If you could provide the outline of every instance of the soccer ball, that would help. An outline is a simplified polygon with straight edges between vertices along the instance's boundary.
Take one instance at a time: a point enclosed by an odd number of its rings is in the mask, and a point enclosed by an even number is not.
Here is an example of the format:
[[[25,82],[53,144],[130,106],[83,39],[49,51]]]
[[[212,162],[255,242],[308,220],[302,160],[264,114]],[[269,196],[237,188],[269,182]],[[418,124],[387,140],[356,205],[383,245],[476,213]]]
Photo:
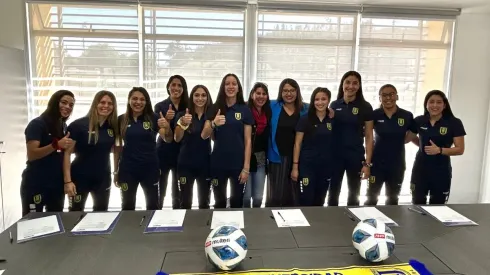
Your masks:
[[[233,226],[220,226],[211,231],[206,240],[205,245],[205,254],[210,263],[217,268],[226,271],[234,269],[246,257],[248,246],[246,237],[241,230]]]
[[[354,246],[362,257],[371,262],[379,262],[388,259],[393,254],[395,247],[395,238],[391,229],[381,221],[374,219],[367,219],[358,223],[353,232],[352,238]]]

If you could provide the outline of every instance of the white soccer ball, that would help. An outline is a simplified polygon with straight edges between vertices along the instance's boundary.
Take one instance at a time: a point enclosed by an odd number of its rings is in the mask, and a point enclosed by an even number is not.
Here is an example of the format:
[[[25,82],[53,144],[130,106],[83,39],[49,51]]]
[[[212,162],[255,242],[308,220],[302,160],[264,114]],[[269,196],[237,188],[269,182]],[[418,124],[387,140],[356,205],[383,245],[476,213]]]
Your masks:
[[[211,231],[206,240],[205,245],[205,253],[210,263],[219,269],[226,271],[234,269],[246,256],[248,248],[247,239],[243,232],[239,229],[233,226],[220,226]]]
[[[393,254],[395,247],[395,238],[391,229],[384,223],[376,219],[367,219],[358,223],[353,232],[352,238],[354,246],[362,257],[371,262],[378,262],[386,260]]]

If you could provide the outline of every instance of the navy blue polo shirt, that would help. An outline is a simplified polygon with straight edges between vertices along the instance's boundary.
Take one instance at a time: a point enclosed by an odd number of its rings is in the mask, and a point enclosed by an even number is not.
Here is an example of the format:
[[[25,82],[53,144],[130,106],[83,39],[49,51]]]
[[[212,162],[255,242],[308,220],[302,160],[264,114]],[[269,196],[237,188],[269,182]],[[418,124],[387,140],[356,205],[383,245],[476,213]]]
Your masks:
[[[123,137],[123,144],[124,142],[121,158],[121,166],[126,165],[133,167],[135,166],[141,168],[141,166],[152,165],[159,162],[156,151],[156,136],[157,138],[159,128],[157,123],[159,116],[153,113],[152,121],[147,120],[143,115],[139,116],[136,121],[132,118],[130,119],[124,136]],[[123,115],[118,116],[120,129],[123,129]]]
[[[423,115],[415,118],[415,126],[413,130],[414,133],[418,134],[419,138],[419,150],[416,157],[416,162],[423,167],[439,168],[444,170],[450,168],[450,157],[442,154],[434,155],[427,155],[424,150],[424,147],[430,145],[430,139],[439,147],[446,148],[451,148],[453,144],[453,138],[458,137],[465,136],[466,134],[464,127],[460,119],[453,117],[445,118],[443,117],[432,126],[430,122],[430,117],[427,115]]]
[[[245,147],[244,138],[244,125],[254,125],[254,120],[250,108],[244,104],[236,104],[230,107],[227,107],[225,116],[226,120],[225,124],[214,129],[214,134],[215,138],[213,151],[211,157],[211,167],[215,169],[228,170],[239,170],[243,169],[244,163],[244,151]],[[208,118],[215,117],[216,114],[209,113],[210,112],[214,112],[215,108],[212,108],[208,113]]]
[[[303,141],[302,142],[299,161],[300,165],[306,163],[320,163],[324,166],[330,166],[326,162],[331,162],[333,146],[333,131],[332,133],[333,125],[332,120],[327,115],[322,121],[315,115],[311,123],[307,113],[306,115],[301,116],[296,127],[296,132],[300,132],[304,133]]]
[[[373,109],[370,103],[357,97],[353,102],[346,103],[343,98],[333,101],[330,106],[335,112],[335,118],[333,122],[335,130],[334,132],[336,143],[336,153],[341,156],[346,158],[363,160],[365,152],[364,147],[364,131],[365,121],[373,121]]]
[[[179,152],[180,148],[180,144],[173,141],[169,143],[164,142],[162,139],[158,139],[157,144],[157,150],[161,166],[169,165],[170,166],[174,166],[176,165]],[[173,132],[176,126],[177,120],[177,113],[186,110],[177,110],[175,106],[172,102],[170,97],[160,102],[155,105],[154,111],[157,116],[160,117],[160,113],[161,111],[164,117],[172,104],[172,109],[176,113],[173,120],[168,121]],[[184,106],[181,103],[180,106]]]
[[[208,169],[210,160],[211,148],[211,139],[202,139],[201,134],[205,124],[206,120],[206,114],[203,114],[199,120],[197,113],[193,115],[191,126],[184,132],[184,136],[180,142],[180,152],[178,158],[178,166],[183,166],[191,168],[199,168]],[[176,121],[185,115],[185,112],[180,112],[177,117]]]
[[[392,114],[391,119],[386,115],[383,108],[376,109],[373,113],[373,120],[375,136],[372,162],[376,167],[380,167],[392,169],[400,169],[404,170],[406,166],[405,157],[405,139],[407,131],[414,131],[415,125],[413,115],[412,113],[397,106],[396,112]]]
[[[106,120],[104,124],[98,127],[98,139],[96,144],[95,141],[95,131],[93,133],[89,144],[89,117],[83,117],[74,121],[68,126],[68,130],[70,133],[70,137],[76,142],[75,147],[75,153],[76,157],[72,163],[71,169],[73,173],[82,174],[90,174],[96,176],[96,177],[105,176],[110,173],[111,168],[110,163],[110,154],[115,142],[115,134],[114,129],[110,126],[108,121]]]
[[[49,187],[58,187],[63,185],[63,151],[55,151],[40,159],[26,162],[26,168],[23,173],[24,181],[27,186],[35,186],[37,185]],[[40,143],[39,148],[51,145],[54,137],[49,131],[46,121],[41,117],[37,117],[29,122],[25,130],[26,143],[30,141],[39,141]],[[66,129],[66,124],[63,124],[63,128]]]

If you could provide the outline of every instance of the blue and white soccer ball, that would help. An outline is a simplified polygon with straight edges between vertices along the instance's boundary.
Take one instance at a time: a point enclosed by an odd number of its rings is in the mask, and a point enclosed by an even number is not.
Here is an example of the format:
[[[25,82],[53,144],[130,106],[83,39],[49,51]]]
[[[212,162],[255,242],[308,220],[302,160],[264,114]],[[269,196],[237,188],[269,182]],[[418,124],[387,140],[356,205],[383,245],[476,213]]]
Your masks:
[[[386,260],[393,254],[395,247],[395,238],[391,229],[384,223],[375,219],[367,219],[358,223],[353,232],[352,238],[354,247],[358,250],[359,254],[365,259],[371,262],[380,262]]]
[[[219,269],[226,271],[234,269],[246,256],[248,248],[247,239],[243,232],[239,229],[233,226],[220,226],[211,231],[206,240],[205,245],[205,254],[210,263]]]

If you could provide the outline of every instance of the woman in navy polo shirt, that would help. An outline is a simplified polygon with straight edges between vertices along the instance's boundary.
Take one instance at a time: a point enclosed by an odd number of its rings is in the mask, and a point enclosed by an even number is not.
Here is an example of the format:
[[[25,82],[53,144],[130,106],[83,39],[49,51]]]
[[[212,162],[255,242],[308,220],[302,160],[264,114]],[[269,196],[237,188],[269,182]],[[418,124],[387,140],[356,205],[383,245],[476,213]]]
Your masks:
[[[85,204],[89,194],[92,194],[93,204],[93,211],[107,211],[109,202],[111,182],[111,176],[110,155],[118,138],[117,107],[116,99],[113,93],[106,91],[100,91],[95,96],[87,115],[74,121],[68,126],[68,130],[75,145],[65,150],[64,163],[64,178],[65,182],[64,189],[69,198],[69,211],[84,211]],[[76,156],[72,164],[71,160],[71,155],[74,151]],[[113,156],[117,160],[118,156]]]
[[[160,172],[156,150],[156,143],[157,133],[166,142],[171,142],[173,139],[173,133],[168,122],[164,117],[162,111],[158,115],[153,112],[150,98],[148,92],[143,87],[135,87],[129,92],[126,113],[118,117],[118,122],[120,131],[124,144],[120,155],[119,166],[115,163],[116,169],[115,176],[117,176],[117,186],[121,189],[122,203],[122,210],[134,210],[136,202],[136,192],[140,183],[145,195],[147,210],[155,210],[159,208],[159,191],[158,180]]]
[[[75,101],[73,93],[66,90],[61,90],[54,93],[48,102],[47,109],[38,117],[29,122],[25,130],[25,134],[27,151],[27,165],[22,174],[22,180],[20,189],[22,205],[22,216],[26,215],[30,212],[42,212],[45,206],[48,212],[59,212],[63,211],[64,203],[63,176],[63,150],[73,146],[73,142],[70,137],[70,133],[66,131],[66,121],[72,113]]]
[[[413,129],[414,122],[412,113],[397,106],[398,97],[396,88],[390,84],[386,84],[379,89],[379,99],[381,103],[381,107],[373,111],[373,119],[375,135],[375,140],[373,152],[371,174],[368,181],[367,198],[365,205],[377,205],[378,201],[378,197],[383,186],[385,183],[386,205],[398,205],[398,198],[404,178],[406,165],[405,158],[405,141],[409,130]]]
[[[180,148],[179,144],[173,141],[168,143],[163,141],[162,139],[158,139],[157,148],[161,173],[159,181],[160,197],[160,207],[163,207],[164,200],[168,184],[168,177],[171,170],[172,174],[172,181],[171,185],[172,195],[172,208],[175,209],[180,208],[180,196],[177,183],[178,179],[176,169],[178,156]],[[156,104],[154,110],[158,116],[161,111],[170,125],[172,131],[175,131],[176,123],[176,114],[180,112],[185,112],[189,100],[188,89],[186,81],[181,75],[174,75],[169,78],[166,87],[169,96],[168,98]]]
[[[323,206],[324,204],[332,173],[333,157],[332,119],[329,116],[329,111],[328,107],[330,102],[331,92],[326,88],[317,87],[313,92],[311,96],[308,112],[300,118],[296,127],[296,131],[293,160],[293,165],[291,177],[294,182],[299,182],[300,191],[299,202],[301,206]]]
[[[202,138],[207,139],[213,134],[214,136],[214,147],[211,156],[211,174],[213,178],[211,182],[214,191],[215,201],[215,208],[226,208],[227,200],[227,181],[230,180],[230,208],[240,208],[243,204],[243,196],[245,185],[249,175],[251,151],[252,150],[251,141],[252,126],[254,122],[250,109],[244,102],[243,93],[243,89],[237,76],[233,74],[227,74],[222,80],[216,102],[208,112],[205,127],[202,133]]]
[[[248,209],[251,205],[251,200],[253,208],[260,208],[262,204],[266,174],[266,165],[267,159],[266,155],[270,128],[270,123],[271,113],[268,89],[266,84],[258,82],[253,87],[249,97],[248,104],[253,116],[255,123],[252,129],[252,152],[250,166],[250,175],[245,190],[243,202],[243,206]]]
[[[277,100],[271,101],[271,108],[272,112],[271,121],[271,134],[269,139],[269,143],[267,156],[269,161],[268,166],[268,182],[266,194],[266,207],[294,206],[298,204],[298,187],[292,183],[291,174],[294,142],[295,138],[295,129],[301,115],[307,114],[308,105],[303,103],[300,88],[298,84],[295,80],[287,78],[282,81],[279,87],[279,91]]]
[[[338,206],[340,193],[344,174],[346,172],[349,191],[347,205],[352,206],[359,205],[359,199],[361,183],[361,179],[367,179],[370,174],[371,161],[373,148],[373,107],[364,99],[362,90],[361,75],[357,72],[353,71],[349,71],[341,78],[337,99],[330,104],[335,113],[334,130],[334,137],[336,141],[335,152],[335,165],[330,186],[328,197],[328,206]],[[365,142],[366,148],[363,147]]]
[[[178,185],[180,192],[181,209],[191,209],[192,206],[194,181],[197,181],[197,186],[199,209],[209,209],[210,199],[210,192],[209,171],[211,148],[211,140],[201,138],[201,134],[206,121],[206,112],[213,104],[212,99],[207,87],[200,85],[196,85],[192,90],[190,96],[189,108],[184,112],[177,114],[176,120],[177,120],[174,137],[175,141],[180,143],[180,151],[178,159]]]
[[[466,134],[464,127],[460,119],[456,118],[453,114],[446,95],[442,91],[434,90],[428,93],[424,100],[425,114],[415,118],[415,126],[413,129],[413,133],[410,138],[413,141],[417,141],[415,134],[418,134],[419,148],[416,157],[412,172],[411,186],[412,192],[412,204],[427,204],[427,195],[430,195],[429,204],[445,204],[448,199],[451,185],[452,171],[450,156],[458,156],[464,153],[465,144],[464,137]]]

